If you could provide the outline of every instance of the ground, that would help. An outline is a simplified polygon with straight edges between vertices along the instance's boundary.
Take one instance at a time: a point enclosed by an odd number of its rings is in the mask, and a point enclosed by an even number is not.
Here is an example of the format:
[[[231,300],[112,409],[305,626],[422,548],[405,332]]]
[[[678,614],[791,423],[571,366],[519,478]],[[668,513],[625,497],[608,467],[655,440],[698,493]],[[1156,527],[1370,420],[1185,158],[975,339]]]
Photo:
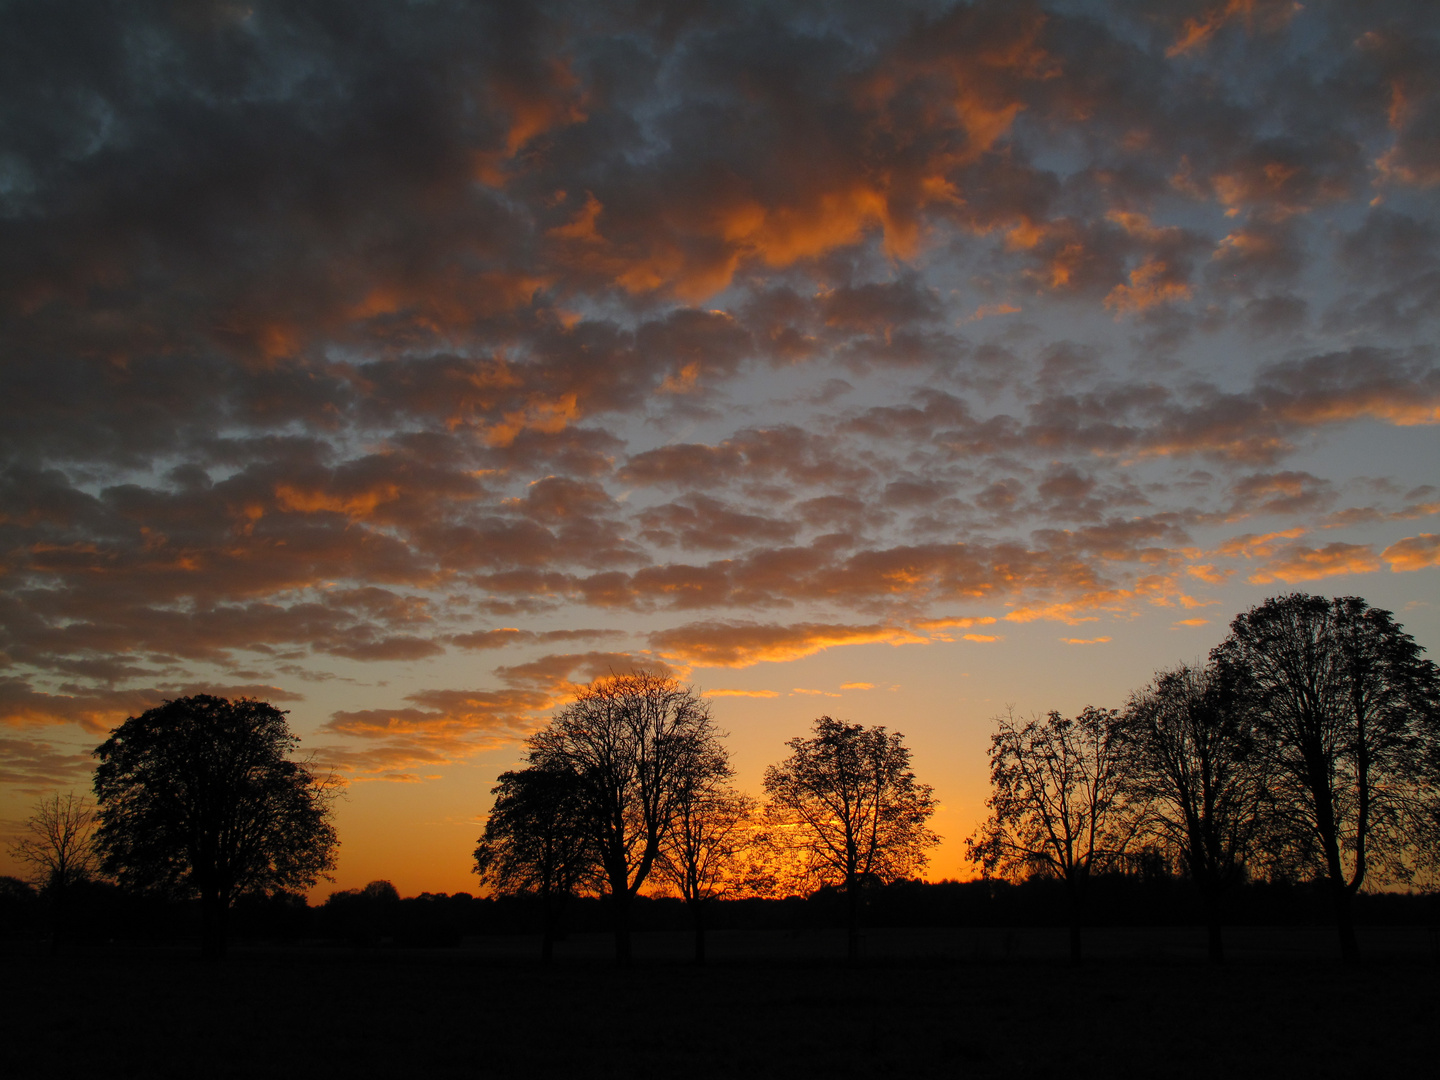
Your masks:
[[[867,936],[865,960],[847,966],[838,934],[716,934],[709,966],[700,970],[684,962],[684,935],[638,935],[634,966],[620,971],[605,960],[605,940],[585,935],[562,944],[557,962],[547,969],[534,960],[528,938],[478,940],[452,951],[240,947],[220,966],[206,966],[184,949],[79,949],[56,958],[31,950],[8,950],[3,981],[6,1076],[248,1077],[252,1076],[699,1077],[1354,1076],[1428,1075],[1435,1068],[1440,1014],[1440,953],[1433,930],[1411,928],[1363,934],[1368,959],[1356,969],[1339,964],[1322,930],[1234,931],[1232,962],[1217,970],[1202,962],[1197,932],[1098,930],[1086,940],[1092,956],[1078,969],[1063,961],[1063,935],[1052,931],[875,931]]]

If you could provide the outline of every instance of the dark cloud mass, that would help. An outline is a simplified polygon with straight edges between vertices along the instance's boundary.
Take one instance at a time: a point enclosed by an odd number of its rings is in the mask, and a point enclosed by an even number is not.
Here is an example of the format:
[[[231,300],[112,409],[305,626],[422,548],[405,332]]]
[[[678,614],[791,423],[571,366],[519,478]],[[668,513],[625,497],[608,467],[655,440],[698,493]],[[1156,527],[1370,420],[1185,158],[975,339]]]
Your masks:
[[[1258,585],[1434,567],[1433,496],[1402,494],[1417,478],[1359,480],[1307,455],[1359,425],[1416,432],[1440,423],[1440,360],[1432,343],[1440,296],[1440,15],[1427,4],[1176,3],[664,3],[138,2],[19,0],[0,6],[0,711],[4,775],[33,784],[74,772],[72,757],[30,737],[66,725],[92,733],[180,686],[276,687],[362,671],[410,672],[388,702],[335,711],[324,732],[340,768],[401,779],[522,733],[576,681],[635,665],[743,667],[857,643],[917,641],[942,613],[1069,621],[1149,604],[1190,605],[1234,576]],[[514,650],[479,691],[423,691],[424,664]]]

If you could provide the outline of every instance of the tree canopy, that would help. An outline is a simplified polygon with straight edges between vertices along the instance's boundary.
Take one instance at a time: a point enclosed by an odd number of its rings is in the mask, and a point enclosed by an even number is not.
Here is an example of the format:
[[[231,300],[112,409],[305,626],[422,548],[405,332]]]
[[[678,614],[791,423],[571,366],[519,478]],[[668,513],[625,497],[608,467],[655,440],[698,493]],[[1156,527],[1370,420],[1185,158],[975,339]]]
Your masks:
[[[1131,695],[1124,714],[1124,733],[1130,753],[1127,762],[1129,798],[1143,814],[1145,836],[1189,874],[1205,904],[1211,959],[1222,960],[1221,907],[1223,892],[1246,877],[1251,858],[1271,819],[1271,763],[1256,742],[1252,709],[1218,667],[1181,666],[1158,674],[1147,687]]]
[[[570,771],[578,778],[585,819],[590,823],[597,860],[614,910],[617,960],[629,961],[629,902],[646,880],[673,825],[682,795],[698,771],[709,767],[719,750],[719,736],[706,702],[673,678],[638,671],[599,679],[580,690],[547,727],[530,738],[528,759],[532,767]]]
[[[1358,957],[1349,900],[1364,884],[1410,883],[1418,872],[1433,868],[1438,853],[1433,837],[1440,738],[1440,672],[1388,611],[1370,607],[1359,597],[1326,598],[1299,593],[1271,599],[1234,619],[1229,637],[1211,654],[1248,696],[1262,752],[1274,763],[1273,789],[1278,829],[1271,855],[1278,871],[1322,879],[1329,883],[1343,955]]]
[[[850,912],[850,955],[858,954],[859,891],[866,878],[886,881],[916,873],[926,864],[929,849],[940,841],[927,824],[936,807],[931,786],[919,783],[909,768],[910,754],[899,732],[887,732],[884,726],[865,727],[822,716],[816,719],[810,736],[789,739],[790,757],[765,771],[764,789],[769,799],[767,815],[801,861],[804,872],[815,884],[836,884],[846,888]]]
[[[125,885],[200,898],[205,927],[205,950],[210,956],[223,952],[225,912],[240,894],[306,889],[333,868],[338,840],[330,816],[330,787],[304,764],[288,757],[299,741],[289,730],[284,713],[266,702],[199,695],[169,701],[121,724],[95,752],[100,761],[93,779],[101,820],[95,836],[105,870]]]
[[[536,893],[541,903],[543,917],[542,954],[548,960],[552,955],[556,924],[563,902],[575,891],[599,886],[596,834],[579,774],[562,760],[542,760],[527,767],[502,773],[492,793],[496,797],[477,848],[474,868],[481,881],[500,894]]]
[[[1080,928],[1086,884],[1092,873],[1122,862],[1139,825],[1125,803],[1126,767],[1116,711],[1087,707],[1074,720],[1052,710],[1045,718],[1018,723],[1011,712],[998,718],[989,753],[991,776],[990,816],[967,841],[970,861],[980,864],[985,873],[1008,877],[1038,873],[1052,875],[1065,881],[1071,909],[1071,955],[1080,960]]]

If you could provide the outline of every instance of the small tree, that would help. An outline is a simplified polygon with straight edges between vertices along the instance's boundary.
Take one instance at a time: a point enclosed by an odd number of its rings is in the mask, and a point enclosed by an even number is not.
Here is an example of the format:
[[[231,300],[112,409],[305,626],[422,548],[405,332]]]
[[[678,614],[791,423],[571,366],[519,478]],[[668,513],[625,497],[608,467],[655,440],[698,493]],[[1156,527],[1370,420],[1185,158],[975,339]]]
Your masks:
[[[204,953],[213,959],[224,953],[227,911],[239,894],[307,889],[333,868],[337,839],[330,817],[331,785],[288,756],[299,740],[289,730],[282,712],[265,702],[200,695],[171,701],[123,722],[95,752],[100,761],[94,779],[100,822],[96,837],[103,868],[125,885],[200,898]]]
[[[32,868],[32,883],[38,887],[49,902],[51,922],[51,949],[58,952],[64,935],[69,897],[75,887],[91,879],[99,870],[99,859],[94,842],[96,811],[87,798],[67,793],[53,795],[38,802],[21,838],[10,846],[11,855]]]
[[[1170,857],[1182,864],[1203,899],[1211,961],[1224,959],[1221,931],[1223,893],[1246,876],[1247,864],[1268,821],[1269,760],[1257,748],[1251,711],[1214,665],[1203,669],[1184,665],[1158,674],[1150,685],[1132,695],[1124,714],[1125,733],[1132,752],[1128,766],[1131,798],[1145,809],[1145,827]]]
[[[1123,862],[1139,824],[1124,800],[1123,750],[1116,711],[1086,707],[1076,719],[1069,719],[1052,710],[1044,719],[1017,724],[1012,711],[998,718],[989,753],[992,793],[987,803],[991,816],[967,842],[969,860],[980,865],[987,876],[1015,877],[1039,873],[1052,875],[1065,882],[1070,918],[1071,961],[1079,963],[1086,886],[1092,874]]]
[[[529,739],[531,765],[568,770],[579,777],[585,811],[612,908],[617,962],[630,962],[630,904],[649,874],[672,827],[681,796],[690,784],[690,778],[716,751],[719,737],[705,701],[673,679],[641,671],[599,679],[578,691],[575,700],[563,708],[548,727]]]
[[[755,800],[729,786],[734,771],[718,746],[708,761],[699,761],[679,793],[674,820],[657,862],[659,876],[677,889],[691,912],[694,936],[695,963],[705,963],[705,914],[710,902],[744,883],[741,862],[751,843]]]
[[[775,833],[800,859],[805,875],[813,884],[837,884],[846,890],[848,917],[848,956],[853,960],[859,956],[860,888],[870,878],[885,881],[908,876],[922,869],[939,838],[927,826],[936,806],[931,786],[918,783],[909,768],[910,753],[900,733],[888,733],[883,726],[865,727],[822,716],[816,720],[810,737],[789,739],[790,756],[778,765],[767,768],[763,783],[769,802],[765,812],[775,827]]]
[[[1278,832],[1273,855],[1282,869],[1319,878],[1328,884],[1343,957],[1351,962],[1359,958],[1350,903],[1365,883],[1407,883],[1440,857],[1433,842],[1440,736],[1440,672],[1388,611],[1372,608],[1358,597],[1324,598],[1299,593],[1271,599],[1234,619],[1229,636],[1211,656],[1250,696],[1263,751],[1275,764],[1274,791]]]
[[[496,797],[475,853],[474,869],[482,882],[501,895],[532,893],[538,897],[542,913],[542,957],[547,963],[552,959],[554,942],[565,902],[578,890],[598,884],[598,866],[595,836],[579,775],[562,762],[543,762],[501,774],[492,794]]]

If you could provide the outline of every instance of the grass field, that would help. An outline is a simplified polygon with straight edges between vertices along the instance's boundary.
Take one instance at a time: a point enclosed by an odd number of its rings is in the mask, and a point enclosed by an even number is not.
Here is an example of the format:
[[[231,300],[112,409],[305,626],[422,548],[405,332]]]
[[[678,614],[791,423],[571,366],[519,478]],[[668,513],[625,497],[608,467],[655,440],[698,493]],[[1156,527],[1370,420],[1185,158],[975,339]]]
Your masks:
[[[1077,969],[1063,962],[1063,931],[872,931],[860,965],[842,963],[840,935],[715,934],[707,968],[686,964],[684,935],[638,935],[635,965],[620,971],[605,960],[607,940],[586,935],[564,942],[549,969],[532,959],[535,942],[521,938],[481,939],[454,950],[238,949],[219,967],[202,965],[186,950],[83,949],[57,958],[23,950],[5,955],[3,1076],[258,1077],[723,1077],[1332,1076],[1401,1077],[1433,1075],[1440,1061],[1440,964],[1431,930],[1372,930],[1361,938],[1368,960],[1352,970],[1332,959],[1333,943],[1319,930],[1232,930],[1233,961],[1217,970],[1201,962],[1198,932],[1172,930],[1092,931],[1086,941],[1093,958]]]

